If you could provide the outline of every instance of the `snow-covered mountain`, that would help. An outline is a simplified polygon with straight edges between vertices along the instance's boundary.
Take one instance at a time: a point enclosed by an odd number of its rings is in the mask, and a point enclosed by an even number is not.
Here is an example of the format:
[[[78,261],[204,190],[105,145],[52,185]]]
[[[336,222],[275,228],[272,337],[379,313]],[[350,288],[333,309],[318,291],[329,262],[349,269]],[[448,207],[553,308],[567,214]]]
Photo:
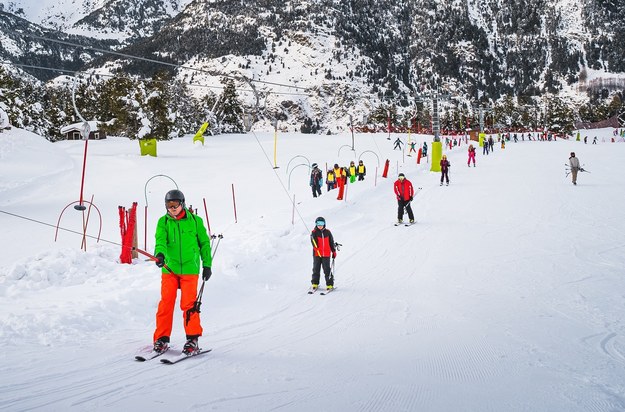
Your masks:
[[[123,52],[186,67],[179,69],[126,59],[120,62],[121,70],[149,76],[157,69],[171,70],[178,78],[205,87],[194,89],[197,94],[207,93],[207,87],[219,87],[223,75],[239,78],[237,86],[248,110],[283,120],[290,126],[297,127],[307,118],[317,119],[330,132],[345,126],[350,115],[361,121],[381,106],[390,107],[401,115],[417,111],[418,102],[438,91],[458,99],[447,105],[468,108],[481,104],[491,105],[506,96],[512,96],[519,105],[532,105],[545,112],[542,96],[558,94],[570,104],[578,107],[585,102],[610,99],[616,93],[622,99],[625,79],[625,3],[581,0],[523,0],[502,6],[498,0],[357,0],[277,1],[273,0],[173,1],[146,0],[130,4],[121,0],[92,2],[85,0],[78,5],[67,1],[46,20],[39,17],[41,23],[96,37],[111,36],[121,39],[127,46]],[[21,15],[37,16],[41,9],[25,8]],[[44,57],[48,53],[43,41],[37,52]],[[18,12],[19,1],[4,9]],[[26,59],[8,54],[9,59],[23,63]],[[117,60],[117,56],[105,54],[104,59]]]
[[[2,3],[4,11],[12,13],[44,27],[74,34],[89,35],[93,37],[110,39],[125,40],[129,38],[136,39],[149,36],[158,31],[162,24],[180,11],[191,0],[40,0],[36,2],[25,0],[14,0]]]

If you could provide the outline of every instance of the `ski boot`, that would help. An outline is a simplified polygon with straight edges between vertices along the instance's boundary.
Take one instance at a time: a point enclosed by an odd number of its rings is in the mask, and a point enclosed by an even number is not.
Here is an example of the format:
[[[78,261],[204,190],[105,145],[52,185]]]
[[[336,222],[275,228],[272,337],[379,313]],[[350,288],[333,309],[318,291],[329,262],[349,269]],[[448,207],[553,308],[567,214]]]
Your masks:
[[[196,337],[189,337],[187,341],[183,347],[182,353],[188,356],[190,356],[199,353],[200,350],[198,346],[198,338]]]
[[[168,342],[169,344],[169,339],[166,337],[161,337],[154,342],[153,351],[159,353],[163,353],[167,351],[169,347]]]

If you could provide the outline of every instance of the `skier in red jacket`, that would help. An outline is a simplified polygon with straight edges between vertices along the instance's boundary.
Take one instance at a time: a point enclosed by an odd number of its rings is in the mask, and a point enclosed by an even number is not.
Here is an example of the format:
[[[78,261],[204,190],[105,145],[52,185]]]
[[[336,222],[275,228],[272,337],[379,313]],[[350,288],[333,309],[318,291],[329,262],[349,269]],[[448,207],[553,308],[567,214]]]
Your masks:
[[[326,227],[326,220],[322,217],[318,217],[315,222],[316,226],[311,235],[311,242],[313,246],[313,265],[312,284],[311,291],[318,289],[320,278],[320,271],[322,266],[325,275],[326,289],[331,290],[334,286],[334,279],[331,267],[330,257],[336,258],[336,247],[332,233]]]
[[[410,203],[413,199],[414,194],[414,190],[411,182],[405,178],[405,174],[401,173],[398,176],[398,180],[394,184],[394,190],[398,203],[398,223],[403,223],[404,208],[409,216],[410,223],[414,223],[414,217],[412,209]]]

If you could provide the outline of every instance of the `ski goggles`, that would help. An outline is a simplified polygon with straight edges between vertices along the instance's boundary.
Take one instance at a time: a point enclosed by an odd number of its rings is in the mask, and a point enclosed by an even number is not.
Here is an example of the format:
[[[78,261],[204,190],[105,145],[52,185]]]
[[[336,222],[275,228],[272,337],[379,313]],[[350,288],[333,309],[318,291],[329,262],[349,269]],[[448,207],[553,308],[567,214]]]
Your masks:
[[[316,225],[319,226],[325,226],[325,221],[318,220],[317,222],[316,220]]]
[[[166,208],[172,210],[174,210],[181,206],[181,202],[177,201],[170,201],[166,203]]]

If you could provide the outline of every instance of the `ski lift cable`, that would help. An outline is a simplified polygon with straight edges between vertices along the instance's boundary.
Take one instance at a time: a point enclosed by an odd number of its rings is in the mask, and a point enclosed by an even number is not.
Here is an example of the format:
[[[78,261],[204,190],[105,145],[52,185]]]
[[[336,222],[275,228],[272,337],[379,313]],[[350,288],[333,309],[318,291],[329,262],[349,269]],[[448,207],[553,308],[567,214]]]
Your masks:
[[[112,78],[117,76],[113,74],[97,73],[86,71],[78,72],[60,68],[48,67],[18,63],[7,61],[0,61],[0,64],[16,67],[50,71],[73,75],[77,73],[83,73],[92,76],[96,76]],[[205,88],[223,90],[225,86],[204,85],[199,83],[187,82],[182,81],[182,83],[188,86],[193,87]],[[285,95],[308,96],[308,93],[278,92],[272,91],[272,93],[279,95]],[[150,81],[152,82],[167,83],[166,81],[147,78],[137,77],[136,80],[144,82]],[[253,93],[253,90],[241,89],[237,92]]]
[[[139,60],[162,65],[176,68],[190,70],[211,75],[212,76],[220,76],[237,80],[242,80],[241,77],[188,66],[166,62],[160,60],[136,56],[124,53],[99,48],[95,47],[82,45],[68,41],[53,39],[43,36],[8,30],[5,33],[11,33],[20,36],[24,36],[38,40],[47,41],[74,47],[80,47],[84,49],[131,59]],[[282,87],[308,90],[307,88],[286,84],[252,79],[248,79],[248,81]]]

